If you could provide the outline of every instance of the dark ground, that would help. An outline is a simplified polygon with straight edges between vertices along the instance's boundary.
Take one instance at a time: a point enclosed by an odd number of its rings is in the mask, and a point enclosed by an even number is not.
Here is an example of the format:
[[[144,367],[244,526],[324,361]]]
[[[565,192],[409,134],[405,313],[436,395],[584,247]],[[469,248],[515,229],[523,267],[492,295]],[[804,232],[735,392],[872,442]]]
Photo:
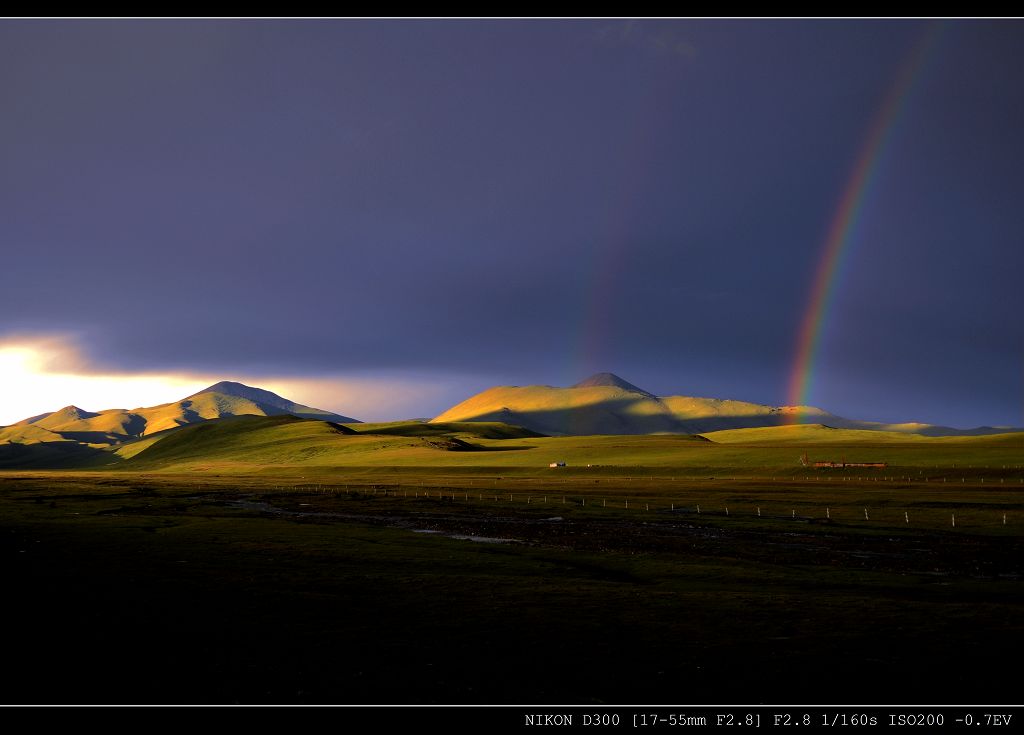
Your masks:
[[[998,533],[847,525],[814,519],[728,517],[665,512],[631,514],[595,506],[485,503],[375,495],[275,493],[268,488],[193,490],[162,483],[4,478],[0,484],[0,569],[4,578],[2,703],[417,703],[614,704],[817,703],[844,704],[1014,702],[1019,696],[1019,678],[1009,675],[1024,650],[1024,590],[1020,537]],[[512,539],[510,544],[451,539],[451,535]]]

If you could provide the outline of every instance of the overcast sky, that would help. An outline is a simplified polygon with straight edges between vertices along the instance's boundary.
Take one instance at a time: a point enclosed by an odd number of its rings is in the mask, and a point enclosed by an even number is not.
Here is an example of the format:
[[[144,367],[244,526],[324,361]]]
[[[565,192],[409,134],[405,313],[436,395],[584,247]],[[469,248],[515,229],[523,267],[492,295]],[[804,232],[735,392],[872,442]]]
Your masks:
[[[912,51],[930,32],[935,38],[899,105],[848,245],[824,324],[811,403],[853,419],[1024,426],[1024,24],[1018,21],[920,21],[5,21],[0,25],[0,341],[54,336],[75,342],[86,370],[105,375],[161,374],[402,386],[379,411],[345,400],[342,388],[315,404],[361,418],[428,416],[492,384],[568,384],[607,369],[652,392],[785,403],[799,330],[829,228],[873,122]]]

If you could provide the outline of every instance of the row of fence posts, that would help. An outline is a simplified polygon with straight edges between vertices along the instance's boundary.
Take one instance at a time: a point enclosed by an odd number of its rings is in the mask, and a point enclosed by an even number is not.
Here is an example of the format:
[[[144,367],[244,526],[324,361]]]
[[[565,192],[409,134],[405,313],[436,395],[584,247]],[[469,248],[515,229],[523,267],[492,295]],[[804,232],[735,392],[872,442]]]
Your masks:
[[[389,488],[378,488],[374,486],[354,490],[348,485],[344,485],[344,491],[348,494],[358,494],[366,490],[371,490],[375,496],[381,493],[387,497],[389,493]],[[323,485],[314,485],[309,487],[319,493],[336,492],[341,488],[329,488],[325,491]],[[442,490],[437,490],[437,499],[442,500],[450,496]],[[870,521],[869,508],[863,507],[864,521]],[[826,505],[825,516],[827,520],[831,520],[831,507]],[[704,514],[699,503],[694,505],[697,516]],[[951,513],[951,527],[956,528],[956,513]],[[910,525],[909,511],[904,510],[905,525]],[[430,491],[424,489],[421,496],[426,499],[432,497]],[[1002,525],[1007,526],[1007,515],[1004,511],[1001,518]],[[677,512],[676,502],[670,502],[670,512]],[[732,515],[728,506],[724,506],[724,516],[729,517]],[[762,517],[761,506],[756,506],[756,517]],[[580,507],[586,507],[586,497],[580,497]],[[534,495],[527,495],[526,504],[532,504]],[[791,508],[791,517],[794,521],[797,518],[795,508]],[[449,490],[451,500],[457,500],[456,492]],[[607,508],[607,498],[601,498],[601,507]],[[629,509],[629,498],[624,498],[624,509]],[[539,496],[544,504],[548,503],[548,495]],[[463,491],[463,500],[469,501],[469,492]],[[650,511],[650,503],[646,501],[643,505],[645,511]],[[420,496],[420,491],[415,489],[413,497],[417,500]],[[509,493],[508,498],[509,502],[514,502],[514,493]],[[566,504],[567,496],[563,495],[560,499],[561,504]],[[492,502],[497,502],[498,498],[497,494],[492,494]],[[408,490],[402,490],[402,497],[408,497]],[[478,493],[478,500],[483,501],[484,493]],[[284,486],[274,486],[279,490],[284,491]],[[680,504],[679,511],[683,511],[685,506]],[[295,490],[301,490],[301,486],[291,488]]]

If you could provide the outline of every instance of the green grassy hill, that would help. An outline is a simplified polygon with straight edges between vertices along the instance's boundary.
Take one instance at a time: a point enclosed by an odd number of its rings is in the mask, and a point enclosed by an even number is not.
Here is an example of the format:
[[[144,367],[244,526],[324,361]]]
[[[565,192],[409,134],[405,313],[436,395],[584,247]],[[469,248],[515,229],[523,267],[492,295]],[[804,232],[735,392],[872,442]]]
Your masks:
[[[270,417],[254,416],[242,416],[201,423],[177,429],[155,438],[139,451],[133,453],[134,445],[127,445],[123,454],[132,454],[123,461],[124,468],[159,467],[171,465],[180,468],[194,468],[213,465],[244,466],[267,464],[294,465],[303,463],[327,450],[338,448],[337,439],[355,434],[351,429],[326,422],[302,419],[288,415]]]
[[[219,420],[175,429],[118,448],[114,454],[124,470],[211,471],[222,473],[298,472],[329,473],[335,470],[396,468],[428,474],[434,472],[512,473],[542,476],[621,475],[718,476],[790,476],[809,472],[800,462],[805,452],[811,461],[886,462],[889,470],[861,470],[885,475],[900,471],[927,472],[961,470],[977,471],[1019,467],[1024,461],[1024,434],[939,438],[805,426],[716,432],[709,435],[574,436],[544,437],[502,424],[426,424],[415,422],[346,426],[288,416],[252,417]],[[566,462],[566,467],[548,468],[551,462]]]
[[[934,442],[937,438],[897,432],[837,428],[819,424],[781,426],[748,428],[705,432],[704,436],[717,443],[724,444],[764,445],[775,444],[796,445],[813,444],[877,444]],[[956,437],[957,442],[963,438]]]
[[[471,442],[484,435],[497,436],[502,434],[522,436],[526,433],[514,427],[470,427],[470,431],[456,431],[443,427],[427,427],[416,422],[397,423],[380,426],[378,431],[358,431],[346,425],[282,415],[270,417],[245,416],[218,420],[180,428],[127,445],[117,450],[124,469],[172,469],[178,471],[216,468],[220,471],[258,471],[265,468],[371,466],[383,464],[404,465],[424,465],[445,464],[443,457],[486,450]]]
[[[672,435],[629,437],[600,436],[580,437],[542,437],[521,428],[492,423],[439,425],[408,422],[352,427],[286,416],[268,417],[238,417],[178,428],[122,446],[115,453],[125,470],[160,469],[177,471],[208,470],[249,472],[267,469],[369,467],[470,468],[519,468],[546,472],[551,462],[565,461],[573,468],[600,465],[635,466],[639,465],[664,466],[682,461],[681,451],[712,446],[702,437]]]

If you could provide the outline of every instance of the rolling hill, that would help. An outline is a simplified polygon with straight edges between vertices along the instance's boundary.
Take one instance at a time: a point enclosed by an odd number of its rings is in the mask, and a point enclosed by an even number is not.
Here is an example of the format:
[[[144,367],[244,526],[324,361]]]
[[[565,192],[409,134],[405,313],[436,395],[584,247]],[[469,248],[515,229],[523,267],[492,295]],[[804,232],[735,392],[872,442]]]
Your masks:
[[[265,416],[288,415],[344,423],[359,423],[358,420],[296,403],[269,391],[230,381],[222,381],[179,401],[151,407],[128,410],[110,409],[93,413],[71,405],[54,412],[31,417],[0,431],[0,442],[23,443],[68,440],[97,445],[113,445],[180,426],[222,418],[246,415]],[[52,432],[53,439],[40,434],[39,430]]]
[[[269,391],[226,380],[176,402],[145,408],[91,412],[72,405],[0,428],[0,468],[116,468],[180,472],[213,469],[245,473],[285,467],[307,468],[376,467],[547,468],[551,461],[567,461],[573,467],[649,466],[684,467],[702,471],[723,462],[737,465],[780,461],[783,467],[793,463],[791,447],[844,446],[869,458],[933,456],[938,448],[962,461],[978,452],[1018,451],[1022,435],[991,429],[959,430],[921,424],[887,424],[852,421],[812,407],[776,407],[740,401],[684,396],[657,396],[610,373],[599,373],[569,388],[546,386],[499,386],[483,391],[427,422],[417,420],[369,424],[291,401]],[[792,424],[797,412],[802,423]]]
[[[666,473],[672,476],[712,477],[763,473],[787,475],[802,471],[801,459],[885,463],[889,466],[935,471],[940,464],[949,472],[951,466],[993,467],[990,471],[1020,477],[1007,467],[1018,463],[1024,434],[944,438],[810,426],[787,426],[734,430],[701,435],[570,436],[542,437],[514,427],[490,423],[421,424],[409,421],[383,425],[345,425],[281,415],[232,417],[167,430],[94,455],[81,455],[82,466],[97,467],[105,457],[105,468],[136,472],[238,475],[271,474],[336,481],[336,477],[378,472],[397,472],[415,477],[452,473],[464,476],[492,473],[499,475],[546,477],[555,482],[564,477],[592,477],[587,483],[608,476]],[[53,451],[59,444],[36,446],[51,452],[51,461],[69,461],[72,454]],[[551,469],[551,462],[565,462],[567,466]]]
[[[350,426],[286,415],[271,416],[241,416],[176,428],[128,443],[111,452],[110,463],[126,470],[144,470],[249,472],[281,467],[408,466],[445,466],[468,464],[452,455],[478,452],[504,454],[500,445],[508,440],[527,440],[538,436],[521,428],[485,423],[427,425],[417,422],[400,422],[374,425],[354,424]],[[513,449],[529,447],[515,443]]]
[[[431,421],[438,422],[500,422],[520,426],[548,435],[628,435],[667,433],[692,434],[793,424],[797,415],[802,425],[811,422],[836,428],[932,436],[964,436],[992,434],[1020,430],[983,427],[965,430],[919,423],[888,424],[847,419],[810,406],[772,406],[741,401],[676,395],[659,397],[610,373],[599,373],[569,388],[546,386],[499,386],[488,389],[450,408]]]
[[[1024,440],[1024,432],[1011,432],[992,434],[963,434],[951,436],[935,436],[904,431],[856,429],[841,428],[820,424],[801,424],[797,425],[776,426],[723,430],[703,433],[707,439],[720,444],[798,446],[820,444],[843,445],[870,444],[878,445],[891,444],[925,444],[939,446],[945,443],[955,442],[967,446],[974,442],[994,446],[1012,443],[1020,445]]]
[[[788,407],[779,408],[737,401],[679,396],[658,397],[610,373],[599,373],[569,388],[546,386],[499,386],[488,389],[447,410],[431,421],[438,422],[496,421],[521,426],[548,435],[572,435],[609,434],[624,435],[667,433],[692,434],[723,429],[782,424],[796,409]],[[804,409],[822,420],[837,418],[817,409]]]

